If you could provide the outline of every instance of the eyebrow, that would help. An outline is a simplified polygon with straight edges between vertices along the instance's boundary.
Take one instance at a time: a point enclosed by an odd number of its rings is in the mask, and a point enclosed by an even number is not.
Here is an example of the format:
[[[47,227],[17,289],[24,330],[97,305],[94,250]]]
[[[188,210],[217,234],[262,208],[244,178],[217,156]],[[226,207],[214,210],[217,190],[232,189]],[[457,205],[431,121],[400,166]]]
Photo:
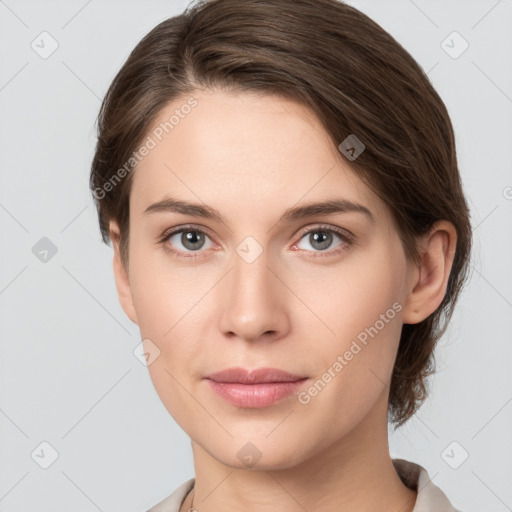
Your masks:
[[[375,218],[369,209],[362,205],[343,199],[336,198],[320,202],[310,203],[300,206],[287,209],[281,217],[279,223],[311,217],[317,215],[325,215],[337,213],[356,212],[361,213],[367,216],[371,222],[375,222]],[[167,198],[149,206],[144,210],[144,214],[150,214],[159,212],[178,213],[186,215],[208,219],[224,223],[222,216],[219,211],[207,205],[189,202],[172,198]]]

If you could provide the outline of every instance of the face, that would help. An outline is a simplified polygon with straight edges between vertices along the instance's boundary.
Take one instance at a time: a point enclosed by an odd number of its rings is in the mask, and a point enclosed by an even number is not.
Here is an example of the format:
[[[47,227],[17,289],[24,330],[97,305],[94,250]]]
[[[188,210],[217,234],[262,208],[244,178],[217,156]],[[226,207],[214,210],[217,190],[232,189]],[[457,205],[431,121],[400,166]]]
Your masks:
[[[291,467],[346,438],[379,410],[384,425],[389,382],[397,350],[407,297],[414,277],[386,205],[360,180],[309,108],[277,96],[195,91],[196,105],[158,142],[135,168],[130,199],[129,275],[122,307],[138,325],[151,356],[148,368],[155,387],[167,410],[192,439],[217,460],[232,467],[245,467],[241,454],[252,451],[255,466],[263,468]],[[214,384],[206,377],[233,366],[246,369],[274,368],[293,375],[294,384]],[[161,111],[154,127],[164,123],[187,102],[186,98],[174,102]],[[305,208],[313,204],[330,202],[330,208]],[[202,208],[184,208],[190,202]]]

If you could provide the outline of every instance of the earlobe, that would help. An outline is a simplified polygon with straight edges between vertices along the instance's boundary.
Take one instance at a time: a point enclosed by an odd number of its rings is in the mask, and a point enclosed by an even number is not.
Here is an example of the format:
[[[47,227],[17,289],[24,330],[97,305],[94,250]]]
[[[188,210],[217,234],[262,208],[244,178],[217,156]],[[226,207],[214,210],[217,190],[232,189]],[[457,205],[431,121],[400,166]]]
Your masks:
[[[137,317],[133,303],[128,273],[122,261],[120,249],[120,240],[119,229],[117,225],[114,221],[110,221],[109,230],[114,252],[113,261],[113,266],[114,276],[119,300],[123,309],[132,322],[138,324]]]
[[[455,227],[449,221],[441,221],[436,223],[429,233],[421,241],[421,247],[420,251],[421,261],[412,274],[412,286],[405,302],[402,319],[405,324],[415,324],[421,322],[436,310],[444,298],[455,254],[457,237]]]

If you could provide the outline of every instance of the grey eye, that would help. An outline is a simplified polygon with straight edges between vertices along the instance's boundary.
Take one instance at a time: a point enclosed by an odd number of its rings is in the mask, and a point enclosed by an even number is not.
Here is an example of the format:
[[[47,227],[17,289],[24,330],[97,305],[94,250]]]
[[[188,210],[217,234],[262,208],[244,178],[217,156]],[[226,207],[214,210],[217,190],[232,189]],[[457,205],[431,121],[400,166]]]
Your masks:
[[[307,240],[310,245],[314,250],[319,251],[323,251],[327,249],[332,249],[331,244],[333,243],[334,237],[338,237],[342,242],[341,236],[333,231],[326,229],[317,229],[304,234],[299,244],[300,249],[311,250],[306,247],[300,247],[302,240]]]
[[[207,235],[203,232],[199,230],[195,229],[184,229],[174,233],[168,239],[170,243],[174,246],[179,242],[185,250],[192,251],[197,251],[203,249],[205,244],[206,239],[209,239]],[[182,249],[178,246],[178,250]]]

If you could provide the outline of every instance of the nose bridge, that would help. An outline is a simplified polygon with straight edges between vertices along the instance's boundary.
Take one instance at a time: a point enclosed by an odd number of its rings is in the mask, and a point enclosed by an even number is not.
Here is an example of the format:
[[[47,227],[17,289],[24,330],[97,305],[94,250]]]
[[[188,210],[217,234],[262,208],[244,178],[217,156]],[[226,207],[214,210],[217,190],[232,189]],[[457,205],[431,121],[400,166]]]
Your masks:
[[[272,274],[268,268],[270,263],[268,251],[264,250],[260,245],[256,246],[250,242],[244,242],[237,247],[237,253],[234,259],[232,277],[233,281],[234,291],[242,287],[251,295],[257,294],[260,295],[269,289],[269,281]]]
[[[286,315],[284,304],[282,304],[283,296],[276,287],[279,286],[273,273],[268,267],[272,266],[270,255],[256,240],[249,237],[239,244],[233,257],[233,265],[228,277],[226,297],[224,303],[221,327],[224,333],[233,333],[244,339],[255,339],[269,331],[276,333],[282,330],[285,325],[284,319]]]

